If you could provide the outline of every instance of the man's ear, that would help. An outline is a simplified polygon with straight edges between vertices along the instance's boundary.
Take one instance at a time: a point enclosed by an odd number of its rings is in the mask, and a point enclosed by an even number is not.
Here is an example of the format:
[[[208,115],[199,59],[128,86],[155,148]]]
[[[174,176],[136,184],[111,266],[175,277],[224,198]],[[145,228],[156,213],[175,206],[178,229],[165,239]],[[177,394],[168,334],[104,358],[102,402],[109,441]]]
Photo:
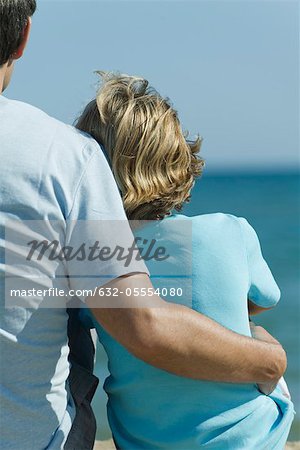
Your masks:
[[[23,54],[29,38],[31,27],[31,18],[29,17],[26,25],[24,29],[23,34],[22,41],[18,48],[13,54],[11,57],[12,60],[16,60],[22,57]]]

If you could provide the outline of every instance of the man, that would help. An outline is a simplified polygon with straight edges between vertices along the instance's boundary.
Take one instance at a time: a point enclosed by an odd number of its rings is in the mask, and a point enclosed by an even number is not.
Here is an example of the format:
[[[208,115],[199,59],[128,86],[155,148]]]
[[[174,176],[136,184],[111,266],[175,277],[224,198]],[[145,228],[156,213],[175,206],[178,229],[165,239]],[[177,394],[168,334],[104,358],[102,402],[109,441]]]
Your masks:
[[[58,236],[72,236],[72,223],[78,221],[88,222],[101,219],[110,220],[126,220],[117,188],[101,150],[94,140],[55,120],[31,106],[9,100],[0,95],[1,214],[0,219],[1,271],[6,277],[15,276],[15,266],[4,258],[4,247],[10,249],[11,243],[3,226],[12,219],[17,223],[29,220],[39,222],[55,221],[59,226]],[[269,392],[285,370],[286,364],[285,352],[277,342],[261,328],[257,329],[257,340],[238,335],[222,327],[208,318],[182,306],[166,303],[158,297],[147,307],[138,307],[142,299],[124,295],[127,290],[152,288],[145,266],[140,262],[127,268],[115,262],[109,269],[115,278],[109,281],[103,275],[106,269],[102,263],[94,262],[89,278],[79,277],[69,280],[71,288],[83,290],[103,285],[119,290],[118,303],[129,308],[104,308],[100,294],[87,298],[86,302],[101,325],[134,355],[155,366],[182,376],[217,381],[261,383],[261,388]],[[68,316],[65,308],[45,308],[16,305],[10,309],[6,307],[4,276],[0,278],[1,390],[0,394],[1,408],[1,449],[63,449],[75,416],[75,405],[67,382],[69,374],[67,327]],[[36,7],[35,0],[0,0],[0,92],[4,91],[10,81],[15,61],[22,56],[29,37],[32,16]],[[48,276],[54,283],[59,281],[54,269]],[[89,229],[81,235],[82,241],[90,241]],[[92,392],[80,393],[89,400]],[[79,393],[81,389],[80,380],[76,380]],[[130,234],[128,224],[125,233]]]

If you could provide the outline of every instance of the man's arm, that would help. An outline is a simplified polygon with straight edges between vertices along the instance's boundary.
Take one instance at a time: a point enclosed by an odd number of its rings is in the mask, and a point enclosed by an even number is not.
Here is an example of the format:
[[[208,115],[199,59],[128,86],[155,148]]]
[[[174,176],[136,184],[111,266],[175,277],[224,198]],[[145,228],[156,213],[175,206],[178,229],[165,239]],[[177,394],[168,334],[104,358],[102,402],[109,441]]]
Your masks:
[[[152,365],[178,375],[196,379],[226,382],[251,383],[255,382],[273,385],[279,380],[286,368],[286,356],[284,350],[277,341],[267,342],[239,335],[223,327],[207,317],[190,309],[179,305],[168,303],[157,297],[150,297],[151,304],[147,307],[140,307],[140,298],[130,297],[120,294],[118,299],[124,307],[120,308],[101,308],[101,298],[91,297],[87,299],[87,304],[91,309],[96,319],[106,330],[115,339],[137,357]],[[136,274],[126,277],[121,277],[109,283],[107,287],[117,288],[121,292],[125,292],[126,288],[153,288],[148,276],[143,274]]]

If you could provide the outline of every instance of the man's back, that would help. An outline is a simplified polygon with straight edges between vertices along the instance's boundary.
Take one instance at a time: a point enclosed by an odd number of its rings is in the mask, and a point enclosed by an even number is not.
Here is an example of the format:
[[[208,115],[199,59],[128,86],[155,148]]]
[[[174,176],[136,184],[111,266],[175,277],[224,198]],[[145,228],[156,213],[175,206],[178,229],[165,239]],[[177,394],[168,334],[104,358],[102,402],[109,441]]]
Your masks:
[[[55,223],[59,236],[64,237],[66,220],[81,218],[80,205],[87,207],[79,192],[84,184],[83,179],[89,163],[94,166],[99,176],[99,186],[95,186],[95,192],[99,193],[100,200],[104,193],[98,190],[106,183],[109,172],[104,156],[95,142],[78,131],[59,122],[31,106],[8,100],[0,95],[0,142],[1,162],[0,169],[1,189],[0,200],[1,208],[0,223],[1,227],[0,256],[1,282],[0,286],[1,390],[1,448],[10,449],[24,449],[61,448],[70,429],[75,410],[73,401],[68,392],[66,381],[69,373],[66,308],[42,308],[35,305],[30,309],[20,306],[7,309],[5,305],[5,277],[14,277],[16,266],[5,256],[4,241],[5,223],[24,223],[29,220],[35,223]],[[67,291],[68,287],[67,276],[60,279],[60,286]],[[9,248],[11,241],[7,233],[5,247]],[[49,280],[56,278],[54,272],[49,274]],[[102,203],[105,212],[105,199]],[[9,284],[14,287],[11,279]]]

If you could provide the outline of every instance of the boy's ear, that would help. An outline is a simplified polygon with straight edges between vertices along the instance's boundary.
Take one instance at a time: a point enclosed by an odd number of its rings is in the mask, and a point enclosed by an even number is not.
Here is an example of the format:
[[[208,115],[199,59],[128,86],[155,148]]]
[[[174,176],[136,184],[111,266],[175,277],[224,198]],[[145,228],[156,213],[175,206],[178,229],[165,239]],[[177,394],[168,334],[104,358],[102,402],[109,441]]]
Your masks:
[[[24,29],[23,34],[22,41],[18,48],[13,54],[11,57],[12,60],[16,60],[22,57],[23,54],[29,38],[31,27],[31,18],[29,17],[26,25]]]

